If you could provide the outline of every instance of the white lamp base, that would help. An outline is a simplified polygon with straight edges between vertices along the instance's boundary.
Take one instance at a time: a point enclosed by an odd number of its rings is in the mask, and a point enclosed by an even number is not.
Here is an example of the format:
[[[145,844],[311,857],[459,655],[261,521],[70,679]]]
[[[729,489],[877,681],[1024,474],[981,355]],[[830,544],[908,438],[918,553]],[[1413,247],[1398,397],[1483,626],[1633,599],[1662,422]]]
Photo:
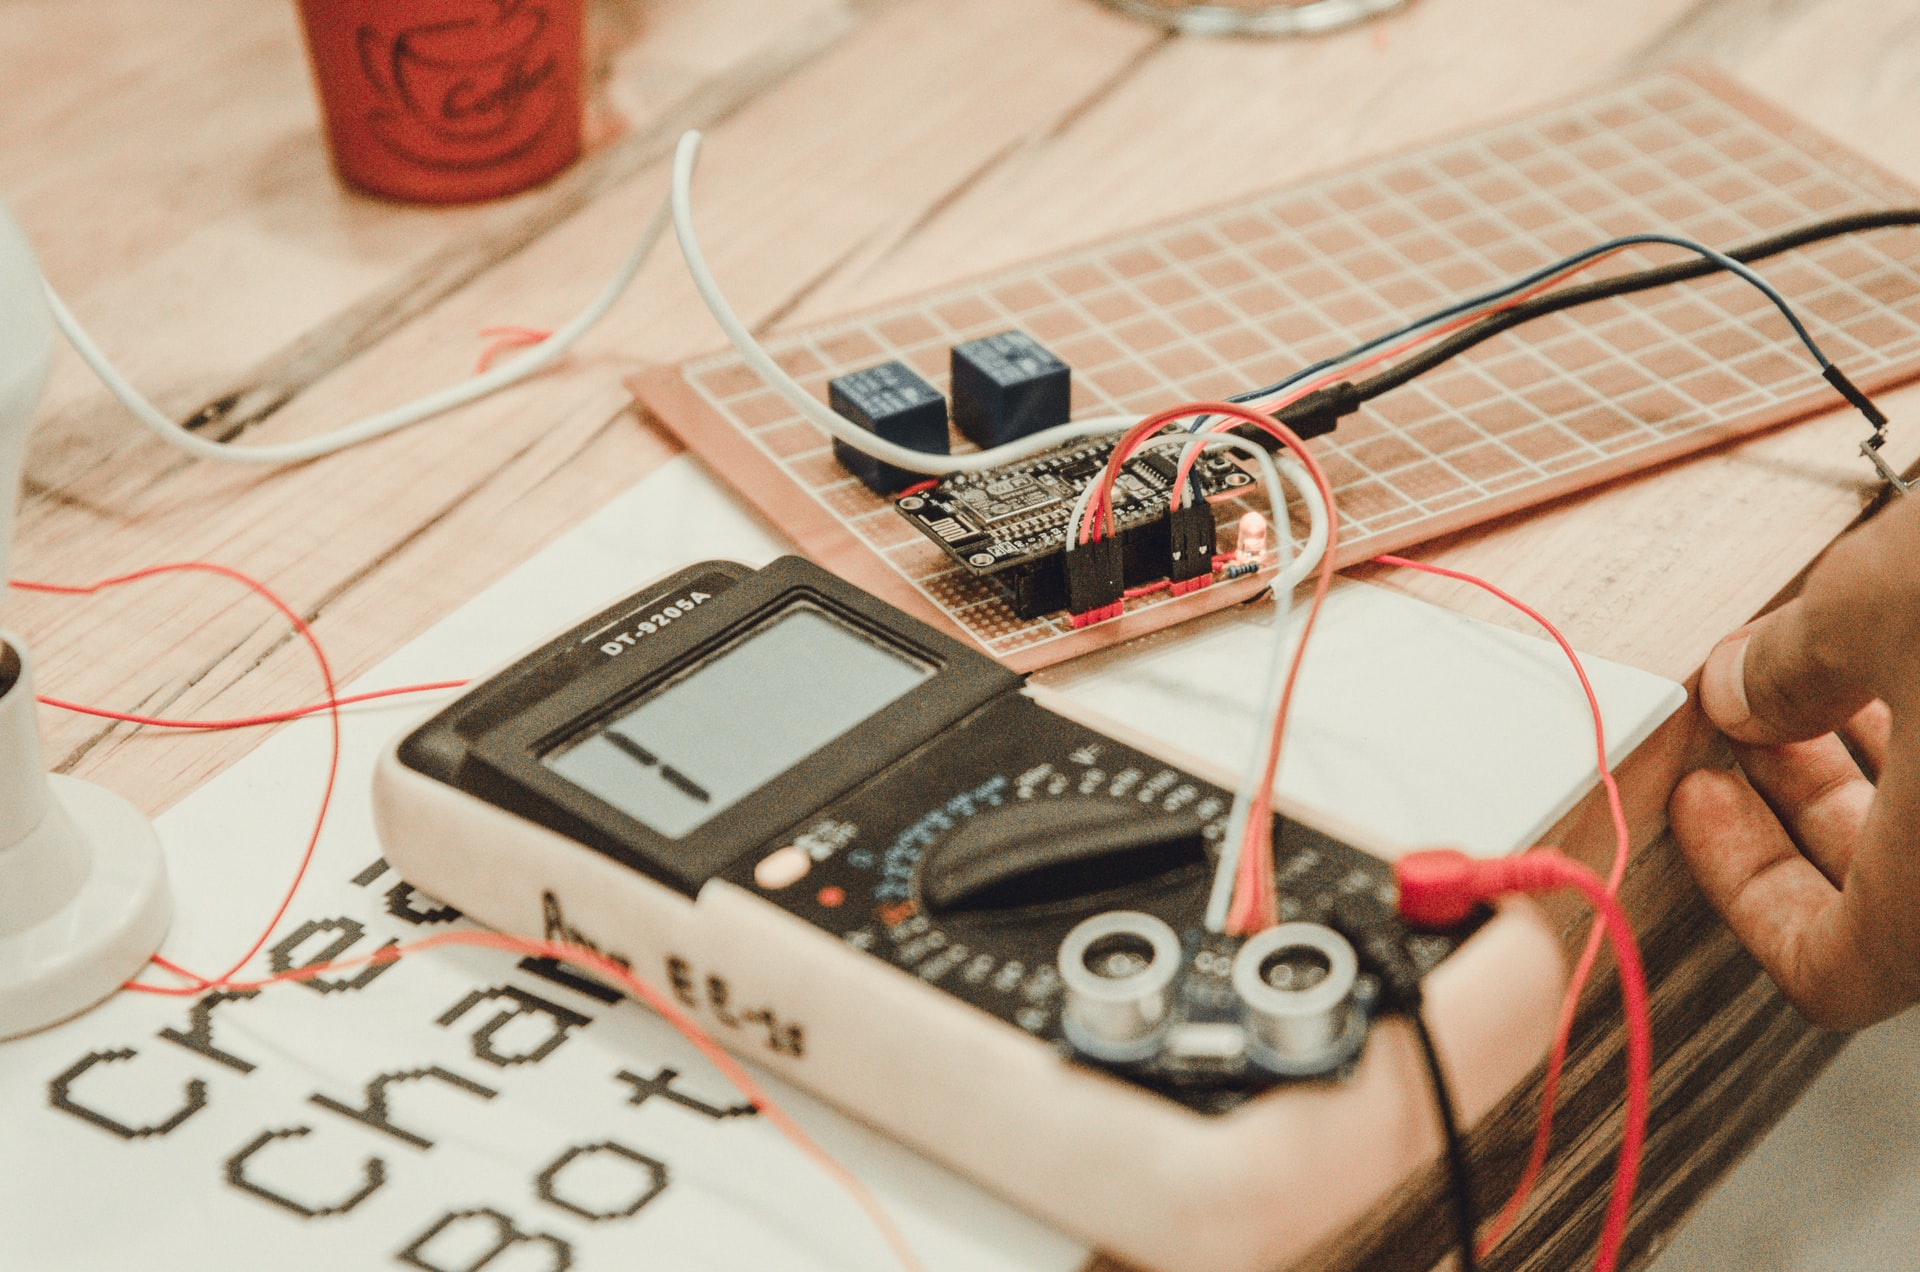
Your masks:
[[[31,1032],[76,1015],[104,999],[145,964],[162,942],[171,921],[171,903],[160,845],[148,818],[123,798],[91,782],[47,774],[49,804],[40,824],[8,854],[80,864],[85,873],[77,888],[58,908],[16,931],[5,925],[6,898],[0,898],[0,1040]]]

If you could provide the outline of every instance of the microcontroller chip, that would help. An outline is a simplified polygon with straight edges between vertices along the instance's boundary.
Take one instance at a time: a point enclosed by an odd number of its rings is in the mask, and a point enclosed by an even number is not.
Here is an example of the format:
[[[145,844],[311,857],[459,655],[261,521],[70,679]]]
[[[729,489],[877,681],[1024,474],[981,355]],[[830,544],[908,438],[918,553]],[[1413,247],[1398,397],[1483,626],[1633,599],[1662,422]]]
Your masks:
[[[1064,497],[1059,491],[1029,475],[1019,474],[1008,478],[963,491],[960,495],[961,501],[974,511],[983,524],[991,525],[1060,503]]]

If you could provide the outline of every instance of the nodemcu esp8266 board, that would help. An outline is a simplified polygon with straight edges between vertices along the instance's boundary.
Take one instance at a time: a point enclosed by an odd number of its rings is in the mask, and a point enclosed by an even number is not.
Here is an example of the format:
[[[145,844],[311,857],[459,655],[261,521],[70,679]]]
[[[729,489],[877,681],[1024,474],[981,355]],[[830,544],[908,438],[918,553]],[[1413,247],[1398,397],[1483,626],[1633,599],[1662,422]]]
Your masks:
[[[1019,618],[1036,618],[1068,607],[1067,581],[1062,562],[1074,500],[1103,470],[1112,447],[1103,441],[1056,450],[985,473],[950,476],[895,503],[898,511],[974,578],[993,580]],[[1174,554],[1172,519],[1167,515],[1177,467],[1175,458],[1162,450],[1128,461],[1115,483],[1114,511],[1125,582],[1130,587],[1168,576],[1168,563]],[[1201,498],[1209,501],[1234,495],[1252,484],[1252,478],[1229,458],[1209,452],[1196,461],[1192,474]],[[1213,512],[1203,508],[1206,526],[1212,527]]]

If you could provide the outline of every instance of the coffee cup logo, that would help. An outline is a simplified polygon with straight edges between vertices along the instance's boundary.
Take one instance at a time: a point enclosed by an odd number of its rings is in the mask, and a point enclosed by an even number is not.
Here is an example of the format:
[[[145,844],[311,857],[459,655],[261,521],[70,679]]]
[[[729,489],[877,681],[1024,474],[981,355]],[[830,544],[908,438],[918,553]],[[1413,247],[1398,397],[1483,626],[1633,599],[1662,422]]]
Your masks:
[[[424,167],[452,171],[483,169],[512,160],[539,143],[567,105],[555,35],[557,26],[544,0],[480,0],[474,16],[386,31],[365,24],[356,33],[359,61],[377,100],[366,118],[373,135],[400,158]]]

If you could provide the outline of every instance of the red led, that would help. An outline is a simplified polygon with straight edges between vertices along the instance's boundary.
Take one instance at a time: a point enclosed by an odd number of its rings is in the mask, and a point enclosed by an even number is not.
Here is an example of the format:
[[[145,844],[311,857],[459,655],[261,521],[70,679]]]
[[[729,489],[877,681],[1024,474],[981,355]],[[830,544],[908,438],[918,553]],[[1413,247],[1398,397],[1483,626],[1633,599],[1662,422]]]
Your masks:
[[[845,901],[845,890],[838,886],[830,885],[820,889],[817,898],[819,904],[824,907],[837,907]]]

